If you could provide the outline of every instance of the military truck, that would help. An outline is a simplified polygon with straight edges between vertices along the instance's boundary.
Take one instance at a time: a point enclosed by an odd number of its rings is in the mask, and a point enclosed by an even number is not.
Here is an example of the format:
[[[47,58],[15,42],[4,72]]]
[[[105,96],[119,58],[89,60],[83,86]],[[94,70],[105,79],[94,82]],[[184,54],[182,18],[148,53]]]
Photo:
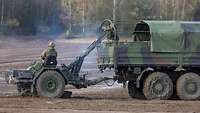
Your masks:
[[[200,32],[200,22],[174,21],[141,21],[136,24],[132,37],[127,40],[119,37],[119,40],[116,39],[117,33],[112,40],[106,40],[97,46],[97,50],[98,56],[97,60],[99,69],[103,71],[107,69],[107,68],[114,69],[115,73],[114,79],[121,83],[126,84],[128,81],[128,91],[129,95],[133,98],[139,98],[144,97],[147,99],[168,99],[172,97],[172,95],[177,95],[180,99],[187,100],[196,100],[200,98]]]

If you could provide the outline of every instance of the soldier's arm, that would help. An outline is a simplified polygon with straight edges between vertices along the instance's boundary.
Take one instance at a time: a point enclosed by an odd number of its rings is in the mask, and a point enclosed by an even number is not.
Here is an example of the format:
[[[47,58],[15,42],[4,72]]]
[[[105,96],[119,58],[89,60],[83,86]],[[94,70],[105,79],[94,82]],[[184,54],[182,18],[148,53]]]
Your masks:
[[[46,56],[46,50],[44,50],[41,55],[41,58],[44,60]]]

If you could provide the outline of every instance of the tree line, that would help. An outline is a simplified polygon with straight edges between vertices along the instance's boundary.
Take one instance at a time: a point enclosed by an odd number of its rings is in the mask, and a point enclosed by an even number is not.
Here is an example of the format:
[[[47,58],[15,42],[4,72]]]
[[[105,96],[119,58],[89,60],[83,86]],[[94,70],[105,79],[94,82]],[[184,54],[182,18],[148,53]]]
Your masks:
[[[49,34],[58,34],[63,32],[67,32],[69,34],[74,34],[87,33],[92,31],[95,32],[95,30],[102,21],[107,18],[114,20],[117,25],[120,32],[131,32],[135,23],[142,19],[151,20],[177,20],[196,21],[200,20],[200,0],[0,0],[0,14],[1,18],[0,23],[0,34],[17,34],[26,35]]]

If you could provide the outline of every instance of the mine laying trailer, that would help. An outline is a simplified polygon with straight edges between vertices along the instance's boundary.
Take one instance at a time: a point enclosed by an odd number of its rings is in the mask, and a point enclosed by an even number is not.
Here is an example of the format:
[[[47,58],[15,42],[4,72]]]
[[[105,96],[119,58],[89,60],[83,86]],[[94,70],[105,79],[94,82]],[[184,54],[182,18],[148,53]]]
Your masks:
[[[103,71],[108,68],[113,68],[115,72],[116,76],[113,78],[120,83],[124,83],[125,85],[128,80],[128,91],[130,96],[134,98],[140,98],[144,96],[148,99],[168,99],[173,95],[177,95],[180,99],[187,100],[198,100],[200,97],[200,31],[200,22],[171,21],[141,21],[136,25],[133,33],[133,37],[129,37],[129,41],[111,40],[105,41],[97,45],[98,61],[98,65],[99,69]]]
[[[98,38],[98,39],[93,42],[84,52],[73,61],[70,64],[66,65],[65,64],[57,65],[57,61],[55,57],[51,56],[44,61],[44,63],[34,63],[35,67],[34,71],[29,69],[19,70],[10,70],[5,72],[5,79],[7,83],[11,84],[15,84],[17,85],[17,89],[20,95],[30,95],[34,94],[38,95],[42,97],[55,98],[62,97],[64,93],[65,87],[65,85],[71,85],[78,89],[83,88],[87,88],[88,86],[95,85],[101,82],[108,80],[112,80],[114,78],[102,77],[92,80],[87,80],[86,78],[86,74],[80,75],[80,71],[84,60],[87,55],[93,50],[94,50],[97,45],[101,43],[101,42],[109,32],[107,31],[114,30],[114,31],[116,35],[116,29],[115,31],[114,25],[111,20],[106,19],[101,25],[99,29]],[[110,28],[106,30],[102,28]],[[67,96],[71,96],[69,95],[64,95]]]

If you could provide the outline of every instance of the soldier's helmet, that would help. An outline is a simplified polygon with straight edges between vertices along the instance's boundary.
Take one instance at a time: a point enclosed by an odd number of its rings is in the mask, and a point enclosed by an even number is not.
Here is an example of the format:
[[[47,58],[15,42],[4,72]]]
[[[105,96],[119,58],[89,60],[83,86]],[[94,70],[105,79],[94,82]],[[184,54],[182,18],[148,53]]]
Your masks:
[[[55,43],[54,42],[50,42],[48,45],[48,47],[53,47],[54,48],[55,47]]]

